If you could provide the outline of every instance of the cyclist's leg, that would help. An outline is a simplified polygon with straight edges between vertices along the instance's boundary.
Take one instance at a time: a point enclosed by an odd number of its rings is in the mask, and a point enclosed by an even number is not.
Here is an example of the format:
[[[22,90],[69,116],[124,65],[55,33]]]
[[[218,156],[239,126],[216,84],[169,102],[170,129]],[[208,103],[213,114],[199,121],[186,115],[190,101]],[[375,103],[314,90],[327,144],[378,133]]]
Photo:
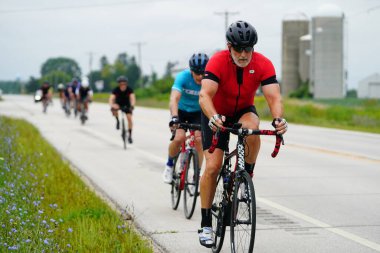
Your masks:
[[[112,108],[111,106],[111,111],[113,116],[115,117],[116,121],[116,129],[119,129],[120,128],[119,115],[118,110],[119,112],[120,106],[121,105],[115,104],[114,104]]]
[[[126,113],[126,117],[128,122],[128,139],[129,143],[130,143],[134,142],[132,140],[132,131],[133,125],[132,112],[130,110]]]
[[[201,131],[195,131],[195,147],[197,151],[198,155],[199,164],[199,168],[203,167],[202,166],[203,160],[203,148],[202,144]]]
[[[202,140],[206,164],[206,168],[201,178],[200,185],[201,209],[202,218],[201,225],[202,228],[207,227],[209,228],[212,227],[212,221],[211,208],[213,199],[215,194],[216,186],[216,180],[220,169],[222,165],[224,152],[222,151],[226,149],[229,135],[225,133],[220,133],[219,140],[216,148],[213,154],[210,154],[208,151],[211,145],[213,133],[208,124],[208,118],[202,113],[201,119],[202,131]],[[205,246],[205,245],[201,240],[201,244]],[[208,239],[212,241],[212,238]]]
[[[246,144],[245,156],[246,154],[245,161],[245,167],[248,173],[252,176],[256,161],[260,148],[261,143],[259,135],[251,135],[246,138],[247,146]],[[260,120],[258,116],[254,107],[250,107],[243,111],[242,115],[239,120],[240,123],[242,123],[242,127],[246,128],[255,129],[259,129],[259,126]]]
[[[216,148],[213,154],[208,153],[208,149],[204,151],[204,154],[206,163],[206,167],[204,172],[201,178],[200,186],[201,206],[202,209],[210,209],[211,207],[215,192],[216,186],[216,180],[223,161],[223,156],[224,152],[222,149]]]
[[[173,181],[172,180],[174,161],[175,156],[177,155],[182,143],[185,141],[185,131],[182,129],[176,129],[176,134],[173,140],[169,145],[168,152],[168,159],[166,165],[165,163],[165,168],[163,172],[162,176],[164,183],[170,183]]]
[[[177,129],[176,132],[175,136],[171,143],[170,142],[168,151],[169,157],[173,158],[177,155],[182,143],[185,141],[185,131],[182,129]]]

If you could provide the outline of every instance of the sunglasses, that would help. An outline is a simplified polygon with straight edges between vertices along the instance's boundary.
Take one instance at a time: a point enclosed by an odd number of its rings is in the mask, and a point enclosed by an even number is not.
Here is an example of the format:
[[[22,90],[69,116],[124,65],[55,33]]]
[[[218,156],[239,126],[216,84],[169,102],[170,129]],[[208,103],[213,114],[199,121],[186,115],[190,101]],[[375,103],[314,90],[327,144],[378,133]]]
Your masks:
[[[254,48],[252,47],[246,46],[248,47],[235,47],[235,45],[233,48],[236,52],[240,53],[244,51],[250,53],[248,52],[252,52]]]
[[[193,71],[194,74],[200,76],[198,75],[202,75],[203,77],[204,73],[205,72],[199,72]]]

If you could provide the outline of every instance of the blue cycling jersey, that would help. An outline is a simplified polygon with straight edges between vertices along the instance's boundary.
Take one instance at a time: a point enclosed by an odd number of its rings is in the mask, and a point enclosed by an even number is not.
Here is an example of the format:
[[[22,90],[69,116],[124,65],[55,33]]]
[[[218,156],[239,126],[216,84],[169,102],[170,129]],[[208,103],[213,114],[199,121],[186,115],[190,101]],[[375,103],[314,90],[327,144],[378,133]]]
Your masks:
[[[186,69],[178,74],[175,79],[172,89],[179,91],[181,93],[181,97],[178,106],[179,109],[188,112],[193,112],[200,111],[201,109],[199,103],[199,94],[201,87],[201,85],[197,84],[194,80],[189,69]]]

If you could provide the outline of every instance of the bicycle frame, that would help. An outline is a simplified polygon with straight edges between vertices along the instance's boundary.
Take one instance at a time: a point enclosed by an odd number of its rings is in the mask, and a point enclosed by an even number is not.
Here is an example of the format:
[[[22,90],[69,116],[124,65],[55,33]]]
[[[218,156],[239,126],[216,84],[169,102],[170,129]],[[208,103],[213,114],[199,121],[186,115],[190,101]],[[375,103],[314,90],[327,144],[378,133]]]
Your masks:
[[[245,171],[245,138],[250,135],[276,135],[276,142],[274,150],[271,155],[273,157],[277,157],[281,143],[283,143],[283,139],[281,135],[277,135],[277,131],[267,130],[257,130],[241,128],[241,124],[236,124],[231,128],[223,127],[214,134],[212,140],[212,144],[208,151],[211,153],[215,150],[218,140],[220,131],[223,132],[227,132],[238,135],[238,141],[235,149],[231,152],[229,152],[229,141],[227,141],[227,147],[224,153],[223,163],[217,179],[217,184],[222,180],[223,189],[220,189],[218,201],[212,203],[213,215],[216,219],[215,240],[220,242],[213,247],[213,252],[219,252],[223,244],[225,229],[226,226],[231,226],[231,234],[237,224],[253,224],[254,228],[252,229],[255,231],[256,224],[255,219],[256,215],[252,216],[249,216],[248,220],[240,221],[235,220],[237,212],[235,207],[236,203],[235,194],[237,194],[236,186],[239,186],[242,181],[247,180],[249,177]],[[235,167],[231,169],[232,165],[231,161],[233,157],[236,157]],[[235,244],[231,240],[231,248]],[[255,201],[253,201],[253,206],[255,210]],[[253,244],[255,235],[253,231]]]
[[[182,190],[184,189],[186,172],[188,165],[186,161],[187,161],[187,154],[190,150],[195,149],[195,129],[199,129],[200,126],[186,123],[180,123],[179,126],[182,126],[186,133],[188,129],[190,134],[186,135],[186,139],[181,145],[181,150],[179,156],[182,152],[182,159],[186,162],[183,164],[181,164],[181,168],[180,183],[179,189]],[[176,130],[174,130],[172,135],[171,140],[173,140],[176,132]]]

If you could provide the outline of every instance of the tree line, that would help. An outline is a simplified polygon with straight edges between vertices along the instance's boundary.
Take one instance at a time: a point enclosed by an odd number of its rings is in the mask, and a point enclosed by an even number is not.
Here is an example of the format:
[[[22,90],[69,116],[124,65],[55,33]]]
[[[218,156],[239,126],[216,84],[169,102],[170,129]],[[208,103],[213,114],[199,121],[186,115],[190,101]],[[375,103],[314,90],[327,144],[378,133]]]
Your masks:
[[[176,63],[172,62],[167,63],[164,75],[160,79],[155,71],[149,75],[142,75],[142,71],[138,65],[134,56],[130,56],[124,52],[117,55],[112,63],[106,56],[102,56],[99,60],[99,64],[100,68],[84,75],[79,65],[74,59],[64,57],[48,58],[41,66],[40,72],[41,76],[37,77],[31,76],[25,84],[18,81],[4,82],[0,82],[0,88],[5,93],[34,93],[41,86],[43,82],[48,81],[52,86],[56,90],[59,83],[67,84],[74,78],[82,79],[81,77],[86,76],[90,79],[90,84],[94,91],[98,91],[95,85],[97,81],[103,81],[103,89],[98,92],[110,92],[117,84],[116,80],[118,76],[123,75],[128,77],[130,86],[136,91],[137,96],[142,97],[150,97],[160,95],[168,94],[174,81],[172,75]]]

